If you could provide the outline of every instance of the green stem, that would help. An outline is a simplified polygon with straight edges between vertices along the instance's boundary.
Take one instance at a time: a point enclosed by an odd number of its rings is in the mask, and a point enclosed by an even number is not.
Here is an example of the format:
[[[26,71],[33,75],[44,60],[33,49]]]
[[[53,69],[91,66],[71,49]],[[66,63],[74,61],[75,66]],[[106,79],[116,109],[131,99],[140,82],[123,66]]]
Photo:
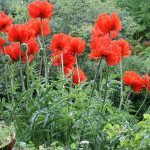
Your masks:
[[[129,98],[131,94],[131,90],[130,90],[127,95],[125,101],[125,107],[127,111],[127,103]]]
[[[62,75],[64,79],[64,63],[63,52],[61,52],[61,63]]]
[[[7,83],[8,76],[7,63],[5,65],[5,78],[6,88],[7,98],[10,103],[10,99],[8,91],[8,81]]]
[[[43,58],[43,54],[42,57],[40,58],[40,62],[39,66],[40,64],[39,71],[39,76],[42,76],[42,70]],[[39,37],[37,38],[40,46],[40,51],[43,50],[42,44]]]
[[[14,91],[13,93],[14,81],[14,64],[12,64],[11,67],[11,72],[10,76],[11,84],[11,96],[13,103],[14,101],[14,96],[13,95]]]
[[[45,46],[44,47],[45,44],[43,32],[43,20],[41,17],[41,34],[43,47],[44,55],[43,59],[44,58],[43,60],[44,64],[45,76],[46,84],[46,88],[48,85],[48,80],[47,67],[47,58]]]
[[[107,66],[107,71],[106,75],[107,73],[106,78],[105,88],[104,99],[102,105],[101,112],[103,112],[103,110],[106,100],[107,92],[107,88],[108,78],[109,68]]]
[[[123,85],[122,76],[121,78],[120,81],[121,79],[120,84],[121,87],[120,92],[120,99],[119,110],[120,112],[123,104],[124,97],[123,96]],[[120,72],[121,76],[123,73],[122,66],[122,62],[120,62]]]
[[[22,59],[21,50],[20,48],[19,58],[20,68],[19,66],[21,80],[22,90],[23,92],[25,89],[24,80],[23,79],[22,66]]]
[[[75,54],[76,61],[76,65],[78,78],[78,83],[80,83],[80,77],[78,64],[77,55]]]
[[[95,73],[95,76],[93,86],[91,92],[91,97],[92,97],[94,92],[96,81],[96,79],[98,75],[101,64],[102,60],[102,57],[99,61],[99,63],[97,67],[97,69]]]
[[[26,67],[26,71],[27,83],[27,89],[29,89],[29,62],[27,53],[26,51],[26,56],[27,62]]]

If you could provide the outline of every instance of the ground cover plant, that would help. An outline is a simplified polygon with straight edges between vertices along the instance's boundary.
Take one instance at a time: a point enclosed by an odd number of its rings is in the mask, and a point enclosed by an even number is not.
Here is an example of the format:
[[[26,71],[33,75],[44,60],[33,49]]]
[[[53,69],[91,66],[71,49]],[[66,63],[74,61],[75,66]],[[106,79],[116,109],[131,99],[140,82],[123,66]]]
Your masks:
[[[89,14],[89,18],[85,15],[95,5],[89,0],[85,0],[71,4],[71,1],[47,1],[37,0],[30,2],[21,1],[11,6],[12,10],[3,9],[0,13],[0,73],[1,77],[0,84],[0,125],[7,126],[16,134],[16,143],[13,149],[23,149],[31,150],[37,149],[44,150],[48,149],[53,150],[61,150],[65,149],[72,150],[80,149],[91,150],[97,150],[104,149],[108,150],[123,149],[135,149],[148,150],[150,147],[150,109],[149,102],[150,84],[149,65],[150,61],[149,52],[147,46],[143,52],[133,52],[137,45],[132,48],[133,40],[130,25],[126,31],[125,18],[121,12],[115,2],[106,1],[98,3],[110,8],[108,12],[102,11],[102,12],[97,9]],[[77,8],[83,15],[77,14],[75,19],[69,15],[70,12],[75,13],[73,9],[74,5],[79,7]],[[137,25],[128,15],[127,20],[132,20],[133,26]],[[18,15],[21,11],[23,6],[23,13],[22,18]],[[64,9],[63,4],[67,5],[71,9]],[[5,133],[1,130],[0,137],[5,136]],[[84,9],[85,5],[90,7],[90,9]],[[15,9],[17,5],[21,9]],[[81,19],[84,23],[78,22]],[[83,10],[87,12],[84,14]]]

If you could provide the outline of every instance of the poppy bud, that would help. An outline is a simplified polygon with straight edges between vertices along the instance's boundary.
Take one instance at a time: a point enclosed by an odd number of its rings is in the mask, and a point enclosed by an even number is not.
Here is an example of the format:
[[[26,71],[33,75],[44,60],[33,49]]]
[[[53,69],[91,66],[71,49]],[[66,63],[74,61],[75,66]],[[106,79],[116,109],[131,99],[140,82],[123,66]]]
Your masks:
[[[42,48],[41,47],[39,52],[40,56],[44,56],[44,49]]]
[[[7,64],[10,60],[10,56],[9,55],[5,55],[5,58],[4,59]]]
[[[26,43],[22,43],[21,45],[21,49],[26,52],[27,52],[28,48],[28,45]]]

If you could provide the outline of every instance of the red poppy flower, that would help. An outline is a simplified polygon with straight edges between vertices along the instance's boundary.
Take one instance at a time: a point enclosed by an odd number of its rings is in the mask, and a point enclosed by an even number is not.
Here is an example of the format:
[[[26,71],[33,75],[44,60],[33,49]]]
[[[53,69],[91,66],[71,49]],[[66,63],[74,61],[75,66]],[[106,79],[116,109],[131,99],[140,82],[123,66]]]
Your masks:
[[[18,43],[14,43],[10,45],[5,47],[4,50],[4,52],[5,54],[10,56],[11,61],[15,61],[19,60],[20,54],[20,50],[21,52],[21,54],[23,58],[25,56],[25,52],[23,51],[21,51],[20,46],[20,44]]]
[[[21,43],[28,41],[29,38],[28,33],[28,27],[24,24],[14,24],[16,25],[12,25],[8,33],[8,40],[12,42],[23,42]]]
[[[130,86],[132,90],[136,93],[140,92],[142,88],[143,84],[143,81],[141,76],[136,73],[132,71],[126,71],[124,74],[124,76],[122,76],[123,83],[127,85],[128,86]]]
[[[85,41],[80,38],[76,37],[75,38],[71,38],[69,47],[70,47],[68,51],[68,52],[72,52],[70,53],[75,54],[80,55],[84,50],[86,44]]]
[[[106,35],[98,37],[92,36],[91,38],[90,45],[91,49],[97,49],[106,50],[111,43],[111,40],[108,34],[106,34]]]
[[[105,58],[107,65],[110,66],[116,65],[120,62],[121,58],[121,48],[118,44],[117,41],[114,41],[110,42],[110,40],[104,40],[107,39],[102,37],[104,36],[94,39],[94,38],[92,39],[95,41],[92,42],[91,47],[94,48],[89,55],[89,58],[92,59],[98,59],[103,57],[104,58]],[[98,40],[99,39],[101,40]]]
[[[147,74],[143,76],[143,87],[145,87],[147,91],[149,91],[150,93],[150,76]]]
[[[43,1],[37,0],[33,2],[31,2],[28,6],[28,13],[31,18],[39,18],[37,17],[44,18],[50,18],[52,16],[53,8],[52,4],[51,4],[46,1]]]
[[[110,66],[117,65],[121,60],[121,50],[120,46],[119,46],[117,41],[112,41],[109,47],[108,48],[108,53],[106,55],[105,59],[108,66]]]
[[[117,37],[118,33],[118,31],[120,31],[122,27],[119,19],[116,13],[112,13],[110,16],[105,13],[104,13],[100,15],[99,15],[96,21],[95,22],[94,27],[92,31],[92,32],[94,35],[98,35],[100,36],[104,35],[108,33],[110,33],[111,38],[113,38]]]
[[[30,31],[31,32],[30,35],[31,33],[30,37],[33,37],[39,35],[41,36],[41,23],[40,19],[35,19],[37,20],[33,19],[30,19],[27,23],[28,28],[30,28],[29,32]],[[48,36],[46,35],[50,34],[51,30],[50,32],[49,21],[50,20],[45,19],[43,20],[42,21],[42,26],[43,36]]]
[[[4,39],[0,39],[0,53],[3,53],[3,45],[5,42],[5,40]]]
[[[90,55],[89,53],[89,58],[92,59],[98,59],[102,57],[105,57],[107,53],[107,50],[109,46],[111,43],[110,37],[109,37],[107,33],[105,36],[96,37],[94,36],[91,37],[91,41],[90,45],[91,49],[92,49]]]
[[[80,69],[77,70],[75,67],[73,70],[72,80],[73,84],[78,84],[86,81],[87,79],[83,71]]]
[[[95,24],[91,31],[91,35],[94,37],[98,37],[103,36],[103,33],[100,28],[96,25]]]
[[[112,13],[110,16],[110,31],[121,31],[122,28],[121,23],[119,19],[117,14],[116,13]]]
[[[75,64],[75,60],[74,56],[68,53],[63,53],[60,51],[57,51],[53,53],[52,52],[51,59],[54,59],[53,64],[53,66],[61,66],[62,64],[62,54],[63,54],[63,65],[66,66],[72,65]]]
[[[118,43],[121,48],[121,53],[122,57],[128,57],[131,53],[129,43],[123,39],[119,39],[121,40],[118,40]]]
[[[69,46],[69,44],[71,37],[63,33],[58,33],[60,34],[55,34],[52,38],[51,43],[49,49],[55,52],[58,51],[63,51],[64,53],[68,52]]]
[[[3,12],[0,12],[0,31],[4,32],[8,32],[8,31],[10,27],[12,22],[12,18],[8,16]]]
[[[39,47],[38,44],[34,38],[32,39],[31,39],[27,42],[28,48],[27,55],[29,56],[30,55],[34,55],[39,51]]]
[[[94,28],[98,28],[99,30],[100,32],[101,30],[101,34],[106,34],[110,32],[110,19],[109,15],[105,14],[107,13],[102,13],[104,14],[99,15],[97,19],[96,18]]]

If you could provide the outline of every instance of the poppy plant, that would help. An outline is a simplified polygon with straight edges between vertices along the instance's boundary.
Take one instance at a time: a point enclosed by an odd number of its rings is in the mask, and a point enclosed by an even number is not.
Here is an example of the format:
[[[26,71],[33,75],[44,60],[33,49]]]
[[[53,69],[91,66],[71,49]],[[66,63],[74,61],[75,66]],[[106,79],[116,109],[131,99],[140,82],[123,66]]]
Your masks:
[[[105,58],[107,65],[110,66],[117,65],[121,60],[121,48],[118,44],[117,41],[110,41],[110,39],[109,38],[104,36],[103,38],[103,36],[98,38],[93,38],[91,43],[91,47],[94,48],[89,55],[89,58],[92,59],[96,59]]]
[[[45,1],[35,0],[35,1],[30,3],[28,6],[28,13],[31,18],[45,18],[49,19],[52,15],[53,9],[53,7],[51,3],[47,3],[49,2],[47,0]]]
[[[12,22],[12,18],[8,16],[3,12],[0,12],[0,31],[4,32],[8,32]]]
[[[79,56],[84,50],[86,44],[85,41],[80,38],[76,37],[73,38],[72,36],[70,42],[69,47],[70,47],[68,51],[69,52],[73,54],[73,55],[76,54]]]
[[[28,49],[27,53],[28,57],[30,55],[34,55],[39,51],[39,47],[38,44],[34,38],[30,39],[27,43]]]
[[[30,32],[29,35],[31,37],[35,37],[39,35],[41,36],[42,35],[41,30],[41,23],[40,19],[35,19],[37,20],[33,19],[30,19],[26,24],[28,28],[28,32]],[[49,21],[47,19],[43,19],[45,20],[42,20],[42,26],[43,36],[48,36],[46,35],[50,34],[51,31],[49,25]]]
[[[54,52],[59,51],[64,52],[62,53],[67,53],[69,49],[69,42],[71,37],[63,33],[58,33],[60,34],[55,34],[52,38],[49,49]]]
[[[113,14],[109,15],[105,13],[104,13],[100,15],[99,15],[97,19],[95,21],[93,32],[93,33],[98,35],[101,36],[105,35],[106,34],[110,33],[111,37],[113,38],[117,37],[118,33],[116,33],[122,29],[122,27],[120,21],[117,14],[115,13],[111,13]],[[96,32],[97,31],[99,32]]]
[[[91,39],[90,44],[90,48],[93,49],[106,50],[109,46],[111,44],[111,40],[108,34],[107,35],[98,37],[92,36]]]
[[[21,52],[20,45],[19,43],[14,43],[10,45],[5,47],[4,50],[4,52],[5,54],[10,56],[11,61],[18,61],[20,57],[20,51],[21,53],[22,59],[25,55],[25,53],[26,52],[22,51]]]
[[[123,83],[128,86],[130,86],[133,91],[133,92],[137,93],[140,92],[143,86],[143,81],[141,76],[135,72],[131,71],[126,71],[122,77]]]
[[[119,63],[121,60],[121,48],[118,44],[118,42],[114,40],[115,41],[112,41],[107,50],[108,52],[106,56],[106,62],[108,66],[111,66],[119,64]]]
[[[12,42],[19,42],[23,43],[29,40],[29,35],[28,37],[29,33],[28,35],[29,31],[28,33],[28,27],[24,24],[16,24],[11,26],[9,31],[8,34],[8,40]]]

